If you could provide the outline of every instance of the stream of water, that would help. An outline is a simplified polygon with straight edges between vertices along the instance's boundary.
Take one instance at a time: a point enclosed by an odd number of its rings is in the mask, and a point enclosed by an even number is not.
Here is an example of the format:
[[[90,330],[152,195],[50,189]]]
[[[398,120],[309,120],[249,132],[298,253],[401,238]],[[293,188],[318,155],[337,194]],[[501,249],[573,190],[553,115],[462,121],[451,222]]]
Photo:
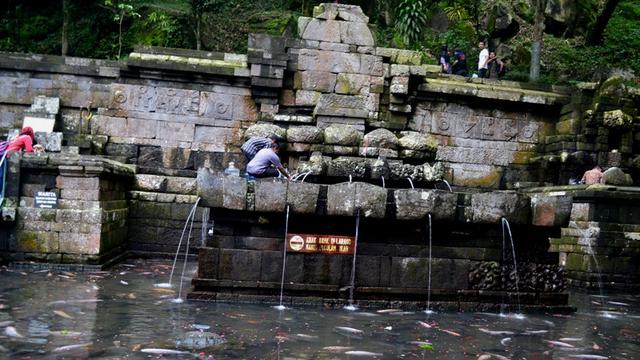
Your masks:
[[[603,296],[572,292],[570,301],[579,310],[574,314],[528,314],[523,320],[490,313],[440,313],[428,315],[421,311],[411,312],[390,309],[350,311],[320,307],[294,307],[282,312],[267,305],[223,304],[187,301],[181,304],[172,303],[178,289],[157,288],[153,285],[168,278],[172,263],[167,260],[130,260],[106,272],[80,273],[43,270],[20,270],[0,268],[0,359],[140,359],[159,358],[159,353],[170,350],[181,353],[160,358],[247,359],[356,359],[360,358],[405,359],[640,359],[640,295],[611,295]],[[187,283],[196,271],[196,265],[189,262],[183,281]],[[609,317],[602,317],[602,307],[608,310]]]

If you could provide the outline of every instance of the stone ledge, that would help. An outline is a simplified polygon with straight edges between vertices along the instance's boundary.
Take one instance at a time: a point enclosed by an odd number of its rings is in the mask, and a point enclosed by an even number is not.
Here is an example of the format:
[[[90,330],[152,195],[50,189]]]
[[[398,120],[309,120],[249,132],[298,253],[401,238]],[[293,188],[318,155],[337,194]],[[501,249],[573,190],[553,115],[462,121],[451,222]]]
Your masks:
[[[62,174],[73,176],[79,176],[94,175],[106,173],[124,176],[134,176],[136,172],[135,166],[125,164],[98,156],[84,155],[76,155],[60,153],[41,154],[27,153],[23,153],[21,159],[20,166],[24,169],[42,169],[57,170]]]
[[[48,55],[36,54],[29,54],[6,52],[0,52],[0,68],[5,68],[15,70],[22,70],[38,72],[58,73],[113,78],[119,77],[122,63],[116,61]]]
[[[564,94],[547,91],[533,90],[516,87],[504,86],[498,81],[493,84],[483,82],[482,78],[480,83],[466,78],[461,80],[445,79],[426,79],[426,83],[419,85],[419,90],[425,92],[477,97],[501,101],[518,102],[523,103],[554,106],[567,104],[570,100],[570,97]]]

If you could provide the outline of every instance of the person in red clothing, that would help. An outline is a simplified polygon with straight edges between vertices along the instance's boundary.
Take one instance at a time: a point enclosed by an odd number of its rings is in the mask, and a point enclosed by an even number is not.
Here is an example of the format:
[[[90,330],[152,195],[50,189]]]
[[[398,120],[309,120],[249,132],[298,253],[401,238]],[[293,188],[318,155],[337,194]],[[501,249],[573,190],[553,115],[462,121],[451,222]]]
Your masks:
[[[34,133],[32,128],[27,126],[22,129],[19,134],[15,139],[10,142],[5,151],[9,157],[9,152],[14,152],[22,150],[26,152],[33,152]]]

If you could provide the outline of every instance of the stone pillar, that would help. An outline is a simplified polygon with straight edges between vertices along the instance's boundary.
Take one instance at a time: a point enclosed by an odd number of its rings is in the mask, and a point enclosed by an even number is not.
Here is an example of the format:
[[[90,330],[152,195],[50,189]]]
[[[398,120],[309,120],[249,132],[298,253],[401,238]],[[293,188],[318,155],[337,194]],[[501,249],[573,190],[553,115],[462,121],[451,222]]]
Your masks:
[[[90,156],[66,156],[50,154],[45,156],[25,156],[22,165],[23,180],[21,186],[16,237],[15,241],[10,245],[11,258],[15,260],[30,260],[66,263],[101,264],[121,253],[127,234],[127,225],[128,205],[125,197],[129,178],[134,172],[121,164]],[[57,207],[48,209],[36,207],[34,196],[40,191],[54,192],[57,196]]]

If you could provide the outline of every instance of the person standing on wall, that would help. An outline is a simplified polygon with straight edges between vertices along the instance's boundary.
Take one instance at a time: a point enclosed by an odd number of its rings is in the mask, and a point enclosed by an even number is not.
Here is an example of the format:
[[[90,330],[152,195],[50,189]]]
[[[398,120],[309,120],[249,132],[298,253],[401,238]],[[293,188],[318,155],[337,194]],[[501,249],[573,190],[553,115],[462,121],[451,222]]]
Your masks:
[[[480,50],[479,58],[478,63],[478,77],[483,78],[487,77],[488,64],[489,56],[489,52],[484,41],[480,41],[478,45],[478,47]]]
[[[275,142],[271,144],[270,148],[262,149],[259,151],[247,165],[246,170],[248,174],[257,178],[273,177],[277,177],[280,173],[291,181],[291,177],[287,171],[282,165],[278,156],[280,145]]]
[[[449,73],[449,75],[452,71],[451,66],[451,62],[448,50],[448,46],[444,44],[441,48],[441,50],[439,58],[439,64],[441,65],[441,69],[442,73]]]
[[[488,64],[487,67],[488,69],[487,73],[487,77],[496,79],[500,77],[504,74],[504,63],[500,59],[496,57],[495,51],[491,51],[489,54]]]
[[[268,137],[252,137],[241,146],[241,150],[249,163],[261,149],[270,149],[273,143],[277,143],[278,144],[283,141],[282,137],[273,134]]]

